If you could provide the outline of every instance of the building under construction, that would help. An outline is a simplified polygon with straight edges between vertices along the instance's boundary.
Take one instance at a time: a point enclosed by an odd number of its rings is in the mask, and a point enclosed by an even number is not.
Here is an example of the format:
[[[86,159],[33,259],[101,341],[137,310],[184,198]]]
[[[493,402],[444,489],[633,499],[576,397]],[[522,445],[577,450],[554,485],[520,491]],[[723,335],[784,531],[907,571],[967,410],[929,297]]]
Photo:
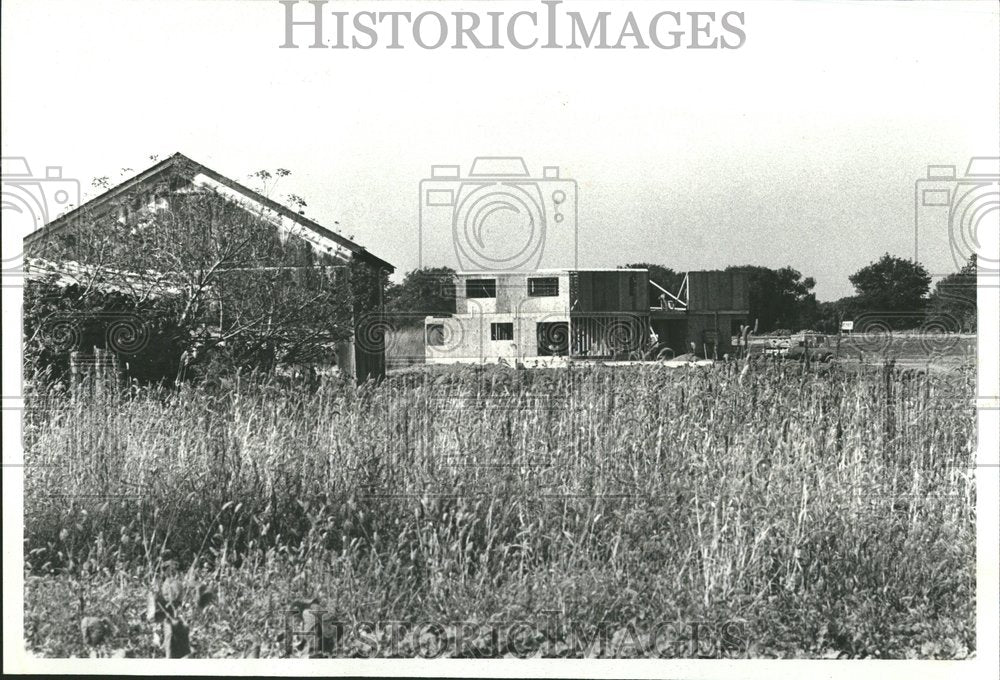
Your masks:
[[[459,273],[455,282],[456,314],[445,316],[430,316],[425,319],[426,362],[437,363],[507,361],[553,363],[567,359],[629,360],[672,357],[689,354],[705,358],[721,358],[732,350],[732,339],[749,318],[749,298],[746,274],[739,272],[711,271],[688,272],[678,290],[670,291],[651,281],[647,269],[566,269],[531,272],[494,273],[490,272]]]

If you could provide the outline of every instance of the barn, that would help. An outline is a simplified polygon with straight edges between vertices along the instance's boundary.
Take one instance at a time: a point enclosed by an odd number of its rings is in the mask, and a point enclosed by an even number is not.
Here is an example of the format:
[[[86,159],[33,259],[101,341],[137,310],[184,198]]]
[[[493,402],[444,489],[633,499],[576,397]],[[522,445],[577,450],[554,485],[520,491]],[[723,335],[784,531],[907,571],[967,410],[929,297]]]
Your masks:
[[[395,270],[392,265],[353,241],[282,204],[181,154],[176,153],[48,223],[24,238],[25,261],[62,271],[76,267],[79,263],[67,263],[66,245],[95,225],[105,225],[108,230],[125,223],[125,218],[140,213],[154,220],[162,213],[169,213],[172,204],[183,196],[208,192],[271,226],[282,241],[294,239],[315,256],[309,259],[328,268],[361,263],[374,273],[372,280],[379,283],[367,291],[363,308],[376,309],[381,305],[384,292],[382,282]],[[337,345],[337,367],[361,381],[384,375],[385,363],[384,346],[354,342],[352,338]],[[265,268],[249,261],[239,265],[244,268]],[[205,233],[205,239],[226,238],[214,233]],[[358,317],[364,310],[355,308]]]

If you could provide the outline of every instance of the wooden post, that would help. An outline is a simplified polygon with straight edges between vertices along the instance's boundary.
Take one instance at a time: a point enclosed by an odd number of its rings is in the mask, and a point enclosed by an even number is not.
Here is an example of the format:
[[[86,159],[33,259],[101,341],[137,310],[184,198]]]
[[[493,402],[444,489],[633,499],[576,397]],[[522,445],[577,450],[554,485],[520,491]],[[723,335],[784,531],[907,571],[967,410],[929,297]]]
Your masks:
[[[118,358],[113,352],[94,346],[91,352],[77,351],[72,351],[69,358],[70,366],[71,389],[75,396],[79,396],[80,390],[87,386],[94,396],[101,395],[110,388],[118,387],[122,375]]]

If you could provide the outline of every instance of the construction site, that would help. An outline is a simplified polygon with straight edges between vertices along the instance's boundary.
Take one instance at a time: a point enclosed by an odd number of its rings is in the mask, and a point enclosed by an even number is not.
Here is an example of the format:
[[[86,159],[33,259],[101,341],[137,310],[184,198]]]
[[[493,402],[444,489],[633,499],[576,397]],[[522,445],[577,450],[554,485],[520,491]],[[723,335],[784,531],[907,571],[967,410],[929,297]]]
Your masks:
[[[749,298],[747,276],[740,272],[712,271],[689,271],[678,290],[671,291],[650,280],[647,269],[630,268],[622,269],[560,269],[502,273],[462,272],[455,275],[456,313],[425,318],[425,361],[432,364],[508,361],[539,365],[557,365],[573,360],[632,361],[695,359],[720,359],[734,350],[733,339],[749,321]]]

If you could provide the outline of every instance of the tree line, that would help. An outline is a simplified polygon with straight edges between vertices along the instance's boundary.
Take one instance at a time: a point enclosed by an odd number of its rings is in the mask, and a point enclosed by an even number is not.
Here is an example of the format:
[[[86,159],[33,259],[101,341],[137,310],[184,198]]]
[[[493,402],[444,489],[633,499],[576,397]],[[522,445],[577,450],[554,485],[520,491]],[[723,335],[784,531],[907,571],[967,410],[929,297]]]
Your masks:
[[[976,259],[974,254],[961,270],[938,281],[932,286],[932,277],[921,263],[887,254],[859,269],[847,278],[855,289],[853,295],[826,302],[818,301],[814,291],[816,280],[789,266],[775,269],[758,265],[731,265],[725,271],[746,273],[748,277],[750,324],[756,324],[758,333],[786,333],[801,330],[812,330],[828,333],[838,332],[843,321],[857,321],[863,325],[877,324],[881,327],[900,330],[931,326],[940,330],[955,332],[976,332]],[[431,314],[450,314],[455,312],[455,292],[450,283],[455,272],[447,267],[416,269],[408,272],[400,283],[388,285],[385,308],[391,313],[417,312]],[[683,281],[685,273],[657,263],[641,262],[625,264],[623,268],[647,268],[651,281],[671,291],[678,291]]]

